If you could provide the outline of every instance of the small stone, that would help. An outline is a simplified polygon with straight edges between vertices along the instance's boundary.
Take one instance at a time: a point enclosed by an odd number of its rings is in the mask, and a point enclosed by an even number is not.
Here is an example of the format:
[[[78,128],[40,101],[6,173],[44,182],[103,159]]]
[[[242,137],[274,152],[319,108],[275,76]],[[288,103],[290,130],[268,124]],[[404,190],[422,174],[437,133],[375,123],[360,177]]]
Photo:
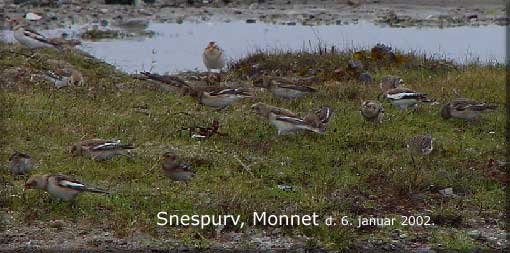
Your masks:
[[[481,232],[477,230],[473,230],[469,232],[468,231],[468,236],[469,236],[474,239],[478,239],[481,238]]]
[[[49,223],[49,225],[50,227],[59,229],[64,227],[65,226],[65,222],[62,220],[54,220]]]
[[[254,19],[247,19],[246,22],[247,23],[249,24],[256,23],[256,20]]]
[[[353,6],[358,6],[360,4],[358,0],[348,0],[347,3],[348,5]]]
[[[369,73],[365,72],[364,72],[360,74],[359,79],[362,82],[368,84],[373,82],[373,79]]]
[[[453,188],[444,188],[446,189],[439,190],[439,193],[445,197],[453,197],[456,195],[453,192]]]
[[[478,18],[478,14],[474,13],[468,13],[464,15],[465,18],[469,20],[473,19],[477,19]]]

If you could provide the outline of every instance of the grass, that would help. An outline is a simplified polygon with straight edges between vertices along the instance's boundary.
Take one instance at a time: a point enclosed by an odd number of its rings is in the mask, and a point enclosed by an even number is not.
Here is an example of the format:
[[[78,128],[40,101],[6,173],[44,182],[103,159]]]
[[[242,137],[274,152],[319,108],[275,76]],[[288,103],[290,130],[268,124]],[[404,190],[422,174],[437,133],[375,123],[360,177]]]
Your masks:
[[[114,192],[111,197],[86,193],[79,196],[74,205],[57,201],[45,193],[33,190],[23,191],[24,181],[9,174],[7,169],[1,171],[2,186],[0,200],[3,210],[13,215],[15,226],[29,226],[34,220],[46,222],[60,218],[77,224],[100,225],[112,229],[117,237],[126,237],[138,230],[150,234],[155,240],[172,237],[188,245],[208,246],[217,243],[214,230],[179,227],[157,228],[156,213],[162,211],[190,214],[239,214],[247,221],[253,211],[281,214],[305,214],[315,212],[322,216],[370,216],[429,215],[442,224],[430,227],[399,227],[411,235],[424,234],[426,244],[454,249],[485,248],[485,244],[464,235],[471,225],[469,220],[490,217],[500,220],[504,209],[504,182],[499,169],[488,165],[490,160],[504,160],[504,66],[468,64],[463,66],[410,54],[397,64],[383,59],[379,61],[364,60],[366,68],[377,79],[388,74],[401,76],[410,87],[425,92],[442,104],[459,95],[499,104],[501,109],[484,115],[480,122],[470,123],[453,120],[445,121],[439,115],[440,105],[421,105],[416,112],[401,112],[385,103],[386,116],[383,124],[376,126],[363,121],[359,114],[361,100],[376,99],[380,92],[377,84],[365,85],[347,76],[338,76],[334,70],[345,66],[353,52],[257,52],[230,65],[228,77],[241,81],[248,75],[274,70],[285,76],[318,76],[323,80],[313,85],[320,90],[316,95],[293,101],[276,99],[267,92],[257,92],[257,98],[243,101],[219,112],[196,104],[191,98],[146,89],[143,81],[135,79],[102,62],[71,52],[62,53],[52,50],[38,50],[32,60],[20,54],[25,50],[8,45],[0,45],[0,75],[8,86],[2,94],[2,149],[0,159],[6,167],[10,154],[15,150],[26,152],[34,156],[37,166],[33,173],[61,173],[74,176],[87,183]],[[330,106],[335,113],[325,135],[306,134],[291,136],[277,136],[274,128],[250,112],[250,105],[257,101],[304,113],[324,105]],[[362,229],[341,226],[327,227],[323,225],[316,227],[283,228],[280,233],[288,236],[307,235],[306,248],[348,249],[359,246],[374,233],[387,242],[392,230],[371,227]],[[137,146],[135,159],[118,158],[108,163],[70,157],[68,146],[81,138],[117,138]],[[62,59],[72,64],[85,74],[86,86],[54,90],[45,82],[31,82],[29,75],[11,76],[6,69],[20,68],[31,74],[53,66],[47,64],[47,59]],[[195,167],[199,174],[187,185],[171,182],[159,172],[158,157],[169,149],[173,149],[183,157],[203,159],[209,162]],[[431,132],[436,139],[434,152],[414,168],[405,147],[406,142],[411,136]],[[220,131],[229,134],[199,141],[177,132],[182,127],[196,124],[208,125],[214,118],[220,121]],[[439,189],[452,187],[459,198],[444,198],[431,189],[431,185]],[[149,114],[137,113],[137,107],[148,108]],[[290,191],[278,190],[278,185],[292,186]],[[228,227],[226,231],[248,232],[239,228]],[[114,85],[120,83],[127,87],[120,90]],[[266,226],[256,230],[272,230]]]

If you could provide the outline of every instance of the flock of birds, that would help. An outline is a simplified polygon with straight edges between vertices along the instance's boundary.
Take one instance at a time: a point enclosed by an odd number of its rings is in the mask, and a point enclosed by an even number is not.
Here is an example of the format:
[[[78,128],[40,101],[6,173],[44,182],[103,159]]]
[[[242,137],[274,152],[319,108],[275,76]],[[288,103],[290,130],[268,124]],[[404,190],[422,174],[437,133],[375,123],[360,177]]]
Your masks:
[[[302,117],[292,111],[262,103],[255,103],[250,107],[253,111],[271,123],[277,130],[278,135],[292,134],[300,132],[324,133],[332,114],[330,107],[324,107],[313,111]],[[43,190],[62,200],[72,200],[80,193],[85,191],[99,193],[108,193],[107,191],[88,186],[81,182],[65,175],[32,175],[26,182],[25,187]],[[116,156],[126,156],[131,157],[131,151],[135,147],[130,144],[124,144],[117,140],[91,139],[76,143],[71,146],[70,151],[74,156],[87,156],[98,161],[110,160]],[[404,87],[404,82],[401,78],[394,76],[386,76],[381,79],[380,86],[385,98],[390,101],[392,105],[402,110],[416,107],[419,102],[434,102],[427,98],[427,94],[415,91]],[[222,109],[241,99],[252,97],[248,89],[240,88],[218,88],[211,90],[200,90],[192,89],[180,80],[182,87],[191,90],[190,95],[195,96],[201,104],[218,109]],[[455,118],[470,121],[475,120],[482,112],[496,109],[496,105],[465,98],[457,98],[442,107],[440,115],[445,119]],[[23,19],[17,18],[9,20],[13,27],[15,39],[22,45],[31,49],[44,48],[59,48],[65,45],[76,45],[76,41],[58,41],[49,39],[37,32],[27,29]],[[262,86],[270,91],[275,96],[287,99],[296,99],[318,91],[314,88],[302,85],[297,85],[284,79],[274,78],[264,75]],[[188,165],[179,160],[174,152],[167,152],[162,157],[162,172],[171,179],[177,181],[189,181],[195,174]],[[214,42],[209,42],[203,53],[203,62],[207,69],[209,75],[211,70],[222,70],[226,64],[224,51]],[[418,155],[422,156],[430,154],[433,149],[433,138],[431,134],[425,134],[412,137],[407,143],[407,147],[414,161],[414,156]],[[363,101],[360,108],[361,116],[367,121],[376,124],[382,123],[384,116],[384,109],[382,104],[376,100]],[[13,175],[25,175],[30,173],[34,165],[30,155],[16,152],[10,158],[10,169]],[[83,83],[83,77],[73,77],[72,71],[65,76],[57,79],[72,85],[78,81]],[[160,82],[163,77],[156,74],[144,73],[149,78]],[[218,129],[218,122],[214,127],[205,129],[208,134]]]

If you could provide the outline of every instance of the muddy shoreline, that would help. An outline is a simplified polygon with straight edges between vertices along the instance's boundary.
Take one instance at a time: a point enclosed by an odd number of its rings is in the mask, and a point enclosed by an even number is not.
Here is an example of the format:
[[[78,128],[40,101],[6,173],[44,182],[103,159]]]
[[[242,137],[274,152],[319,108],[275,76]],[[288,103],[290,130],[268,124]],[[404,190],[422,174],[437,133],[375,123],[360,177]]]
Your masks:
[[[379,0],[364,1],[360,0],[338,1],[194,1],[198,3],[189,4],[185,1],[158,1],[154,4],[126,5],[107,5],[98,0],[86,1],[70,0],[51,5],[15,4],[13,0],[3,1],[3,11],[0,15],[3,21],[8,17],[20,16],[31,11],[41,15],[42,19],[31,24],[36,28],[41,29],[63,28],[70,25],[95,24],[102,26],[121,26],[134,19],[139,19],[154,22],[168,22],[172,23],[189,22],[219,22],[244,21],[248,23],[259,22],[282,24],[303,24],[307,25],[326,24],[338,25],[355,23],[361,20],[397,27],[428,26],[441,27],[471,25],[485,25],[492,24],[507,25],[509,20],[505,15],[505,7],[503,2],[490,0],[480,3],[476,1],[426,1],[420,0],[411,2],[402,0],[387,1]]]

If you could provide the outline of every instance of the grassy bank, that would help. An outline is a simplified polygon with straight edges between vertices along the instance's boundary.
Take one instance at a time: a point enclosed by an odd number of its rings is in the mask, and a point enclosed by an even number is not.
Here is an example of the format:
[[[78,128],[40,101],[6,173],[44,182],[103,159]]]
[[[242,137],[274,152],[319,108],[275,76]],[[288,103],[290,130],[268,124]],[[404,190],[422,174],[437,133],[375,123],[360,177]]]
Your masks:
[[[16,150],[30,153],[38,164],[33,174],[60,173],[74,176],[87,183],[113,192],[112,197],[82,193],[74,204],[58,202],[43,192],[23,190],[24,181],[10,175],[7,169],[0,171],[3,187],[0,201],[5,215],[11,218],[1,226],[5,229],[16,226],[30,228],[34,222],[48,223],[59,219],[82,227],[100,227],[123,239],[137,233],[149,234],[148,245],[170,247],[180,244],[205,247],[225,243],[226,234],[238,233],[255,234],[265,231],[273,237],[288,237],[305,247],[344,249],[370,244],[374,247],[390,247],[397,240],[402,248],[425,245],[435,248],[492,248],[491,242],[473,239],[467,232],[489,225],[502,229],[505,178],[502,170],[491,161],[504,160],[504,67],[473,65],[461,66],[407,54],[398,62],[363,60],[367,69],[376,80],[388,74],[401,76],[411,88],[430,94],[440,105],[423,104],[414,112],[401,112],[385,103],[386,119],[378,126],[364,122],[359,113],[360,100],[375,99],[381,94],[377,84],[362,84],[340,70],[352,56],[349,52],[294,53],[282,52],[266,53],[260,52],[232,64],[226,76],[233,82],[251,85],[245,76],[259,74],[264,70],[276,70],[285,76],[319,76],[322,81],[313,84],[320,91],[312,96],[293,101],[274,98],[269,92],[257,91],[257,97],[243,101],[219,112],[197,104],[192,98],[148,89],[145,81],[135,79],[95,59],[71,52],[60,53],[53,50],[38,50],[32,58],[22,55],[30,52],[12,46],[0,45],[0,76],[3,81],[3,124],[1,160],[6,167],[9,156]],[[392,226],[384,228],[370,227],[326,226],[289,228],[250,227],[242,229],[227,225],[220,234],[213,228],[157,227],[156,214],[159,210],[183,214],[239,214],[248,221],[253,211],[287,214],[318,213],[322,217],[331,215],[339,219],[345,215],[355,218],[359,216],[398,217],[402,215],[428,215],[436,225],[428,227]],[[257,101],[304,113],[324,105],[330,106],[334,113],[325,135],[305,134],[293,136],[276,136],[276,130],[251,112],[249,107]],[[121,139],[136,146],[135,159],[119,158],[109,162],[96,162],[82,157],[72,158],[68,148],[71,143],[92,137]],[[499,110],[484,115],[479,122],[469,123],[453,120],[445,121],[439,115],[441,104],[459,96],[500,104]],[[54,90],[48,82],[30,82],[30,75],[52,67],[49,59],[59,59],[70,63],[82,72],[86,81],[84,86]],[[197,176],[188,185],[171,182],[160,173],[158,157],[171,148],[181,156],[205,161],[196,166]],[[414,167],[404,145],[411,136],[430,132],[436,139],[434,152]],[[198,141],[177,130],[190,125],[209,125],[214,118],[220,121],[220,131],[228,135]],[[452,187],[456,197],[445,197],[437,191]],[[238,247],[257,247],[252,241],[241,239]],[[280,190],[277,185],[291,186],[291,190]],[[84,244],[95,247],[92,242],[84,240]],[[58,233],[47,227],[48,233]]]

